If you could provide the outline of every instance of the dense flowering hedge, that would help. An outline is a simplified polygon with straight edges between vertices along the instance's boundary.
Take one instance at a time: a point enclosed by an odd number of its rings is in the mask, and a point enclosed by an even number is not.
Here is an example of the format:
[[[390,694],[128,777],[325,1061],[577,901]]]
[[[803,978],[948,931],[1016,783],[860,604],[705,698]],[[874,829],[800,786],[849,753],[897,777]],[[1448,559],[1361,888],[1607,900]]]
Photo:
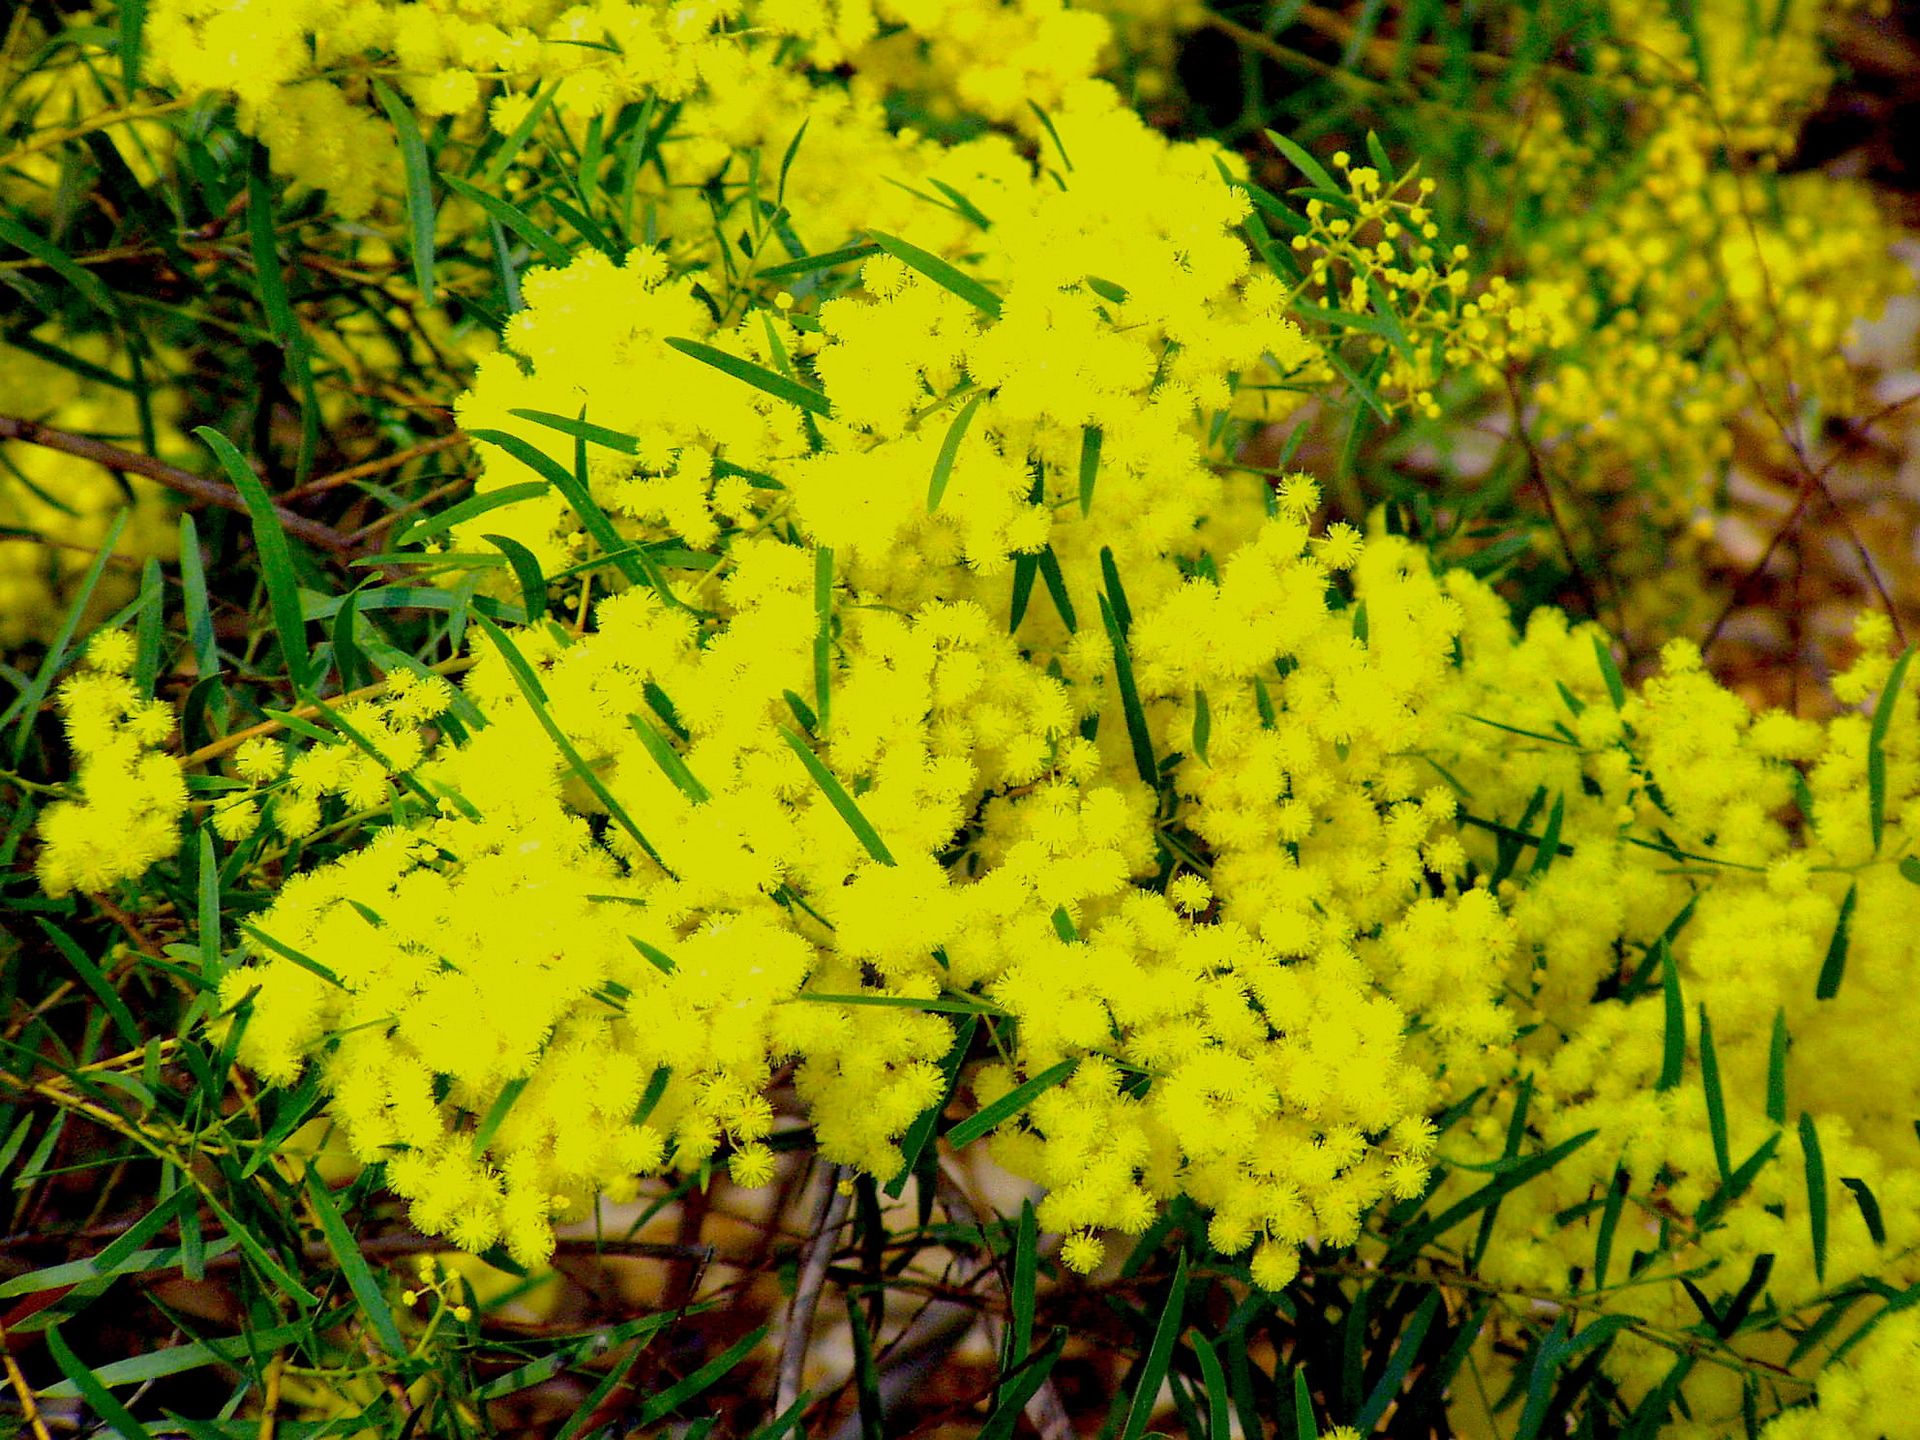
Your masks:
[[[1296,447],[1338,407],[1444,448],[1508,406],[1561,468],[1576,546],[1684,535],[1708,510],[1735,424],[1773,406],[1853,403],[1843,337],[1904,284],[1867,191],[1814,173],[1767,182],[1828,82],[1821,4],[1787,0],[1765,34],[1744,5],[1604,6],[1545,78],[1593,107],[1536,102],[1448,192],[1375,139],[1366,158],[1168,137],[1122,94],[1169,95],[1168,61],[1199,10],[1012,4],[401,4],[150,0],[142,44],[156,111],[103,143],[151,176],[218,165],[211,143],[258,145],[242,185],[271,337],[306,381],[301,417],[340,425],[434,358],[479,471],[465,498],[410,506],[365,587],[328,594],[296,562],[242,444],[199,432],[252,526],[265,616],[235,655],[283,690],[200,745],[176,744],[154,605],[91,634],[53,698],[71,756],[29,844],[45,903],[210,882],[243,946],[199,1008],[209,1040],[270,1096],[315,1085],[346,1154],[431,1237],[538,1271],[563,1228],[670,1175],[772,1183],[792,1124],[848,1184],[904,1182],[968,1140],[1036,1189],[1036,1219],[1070,1272],[1110,1273],[1109,1246],[1167,1241],[1277,1305],[1317,1266],[1421,1277],[1459,1333],[1450,1425],[1509,1433],[1508,1386],[1536,1431],[1563,1371],[1592,1396],[1589,1421],[1685,1434],[1910,1435],[1920,1354],[1915,937],[1920,935],[1920,686],[1886,616],[1867,614],[1823,720],[1755,707],[1714,680],[1692,641],[1707,581],[1647,544],[1622,569],[1630,628],[1665,641],[1657,667],[1629,683],[1609,632],[1547,604],[1517,615],[1481,551],[1406,533],[1404,504],[1331,508]],[[274,189],[430,319],[406,336],[361,317],[310,337],[275,290]],[[187,423],[212,414],[185,367],[158,412],[93,383],[20,406],[65,430],[148,429],[149,452],[192,459]],[[105,544],[102,470],[46,508],[81,460],[39,449],[17,474],[21,527],[81,547]],[[0,639],[51,634],[89,556],[1,544]],[[202,564],[143,486],[121,553]],[[176,654],[203,721],[220,645],[190,600]],[[1505,190],[1520,234],[1475,250],[1447,218]],[[367,614],[408,605],[459,616],[428,645],[403,650]],[[49,178],[16,166],[8,200],[31,219]],[[106,584],[75,602],[89,626],[137,592]]]

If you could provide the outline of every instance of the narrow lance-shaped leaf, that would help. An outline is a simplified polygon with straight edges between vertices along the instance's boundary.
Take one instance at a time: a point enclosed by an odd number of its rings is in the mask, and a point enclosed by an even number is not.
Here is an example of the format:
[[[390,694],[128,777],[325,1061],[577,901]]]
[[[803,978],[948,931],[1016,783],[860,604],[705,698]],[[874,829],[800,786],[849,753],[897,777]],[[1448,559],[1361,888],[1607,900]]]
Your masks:
[[[1850,925],[1857,898],[1857,885],[1850,884],[1840,906],[1836,922],[1816,985],[1816,999],[1824,1001],[1835,997],[1840,989],[1850,946]]]
[[[1808,1205],[1809,1227],[1816,1277],[1820,1284],[1824,1284],[1827,1255],[1828,1217],[1828,1199],[1825,1163],[1816,1125],[1812,1115],[1803,1111],[1798,1122],[1800,1144],[1802,1149]]]
[[[406,1356],[407,1351],[386,1296],[348,1227],[326,1183],[310,1163],[306,1175],[306,1190],[328,1245],[339,1263],[352,1293],[374,1334],[389,1356],[397,1360]]]
[[[935,255],[897,237],[880,232],[869,231],[869,238],[884,251],[933,282],[971,304],[993,318],[999,318],[1002,300],[982,282]]]
[[[1787,1063],[1790,1040],[1783,1008],[1776,1011],[1770,1042],[1766,1100],[1766,1114],[1774,1124],[1784,1126],[1787,1113]]]
[[[819,729],[823,733],[830,729],[834,561],[834,551],[829,547],[822,545],[815,548],[814,594],[815,628],[813,651],[815,691],[815,706]]]
[[[431,193],[431,168],[418,121],[404,100],[377,77],[373,83],[376,97],[394,127],[402,156],[414,277],[423,302],[431,305],[435,299],[435,209]]]
[[[512,640],[492,621],[476,612],[474,619],[500,654],[528,706],[574,773],[645,853],[659,864],[659,856],[627,812],[551,716],[544,690],[533,670]]]
[[[1883,837],[1886,796],[1885,743],[1903,682],[1914,652],[1907,648],[1895,661],[1877,701],[1868,739],[1867,758],[1871,838],[1877,854]]]
[[[795,380],[707,344],[678,337],[670,337],[665,340],[667,346],[808,413],[824,417],[831,414],[831,403],[826,395]]]
[[[973,1142],[1022,1110],[1042,1093],[1067,1079],[1077,1066],[1077,1060],[1069,1059],[1060,1062],[1028,1080],[950,1129],[946,1137],[950,1146],[957,1150]]]
[[[926,507],[929,514],[938,509],[951,475],[960,446],[976,413],[987,397],[988,391],[978,391],[969,399],[950,424],[937,455],[930,481]]]
[[[1728,1124],[1716,1047],[1706,1007],[1703,1002],[1699,1008],[1699,1043],[1702,1078],[1709,1128],[1717,1165],[1723,1185],[1732,1178]]]
[[[1103,443],[1103,430],[1097,426],[1088,426],[1083,429],[1082,445],[1079,463],[1079,503],[1082,516],[1090,514],[1095,491]]]
[[[874,860],[885,865],[895,864],[894,859],[873,825],[859,809],[853,798],[800,734],[783,724],[779,729],[833,809],[838,813]]]
[[[1174,1347],[1182,1328],[1188,1277],[1186,1254],[1183,1249],[1177,1256],[1174,1276],[1148,1352],[1138,1378],[1120,1434],[1120,1440],[1142,1440],[1170,1364]]]
[[[286,667],[296,693],[304,695],[311,689],[311,658],[307,648],[298,583],[288,542],[266,489],[234,445],[211,426],[199,426],[194,432],[214,453],[245,502],[268,593],[269,603]]]
[[[1677,1086],[1683,1074],[1686,1044],[1685,1031],[1685,1013],[1679,975],[1670,945],[1663,939],[1657,943],[1665,1004],[1665,1034],[1662,1070],[1656,1089],[1669,1090]]]

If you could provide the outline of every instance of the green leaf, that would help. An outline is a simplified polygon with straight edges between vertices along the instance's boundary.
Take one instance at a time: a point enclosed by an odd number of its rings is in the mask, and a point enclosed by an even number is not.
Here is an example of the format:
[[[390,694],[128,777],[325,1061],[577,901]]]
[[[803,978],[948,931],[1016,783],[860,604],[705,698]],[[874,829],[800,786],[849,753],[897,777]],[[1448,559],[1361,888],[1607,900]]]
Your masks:
[[[1802,1151],[1808,1202],[1808,1215],[1816,1278],[1823,1286],[1827,1259],[1828,1203],[1826,1174],[1823,1154],[1815,1122],[1811,1114],[1803,1111],[1798,1120],[1799,1139]]]
[[[1042,1093],[1067,1079],[1077,1067],[1077,1060],[1068,1058],[1024,1082],[989,1105],[951,1127],[945,1135],[949,1145],[954,1150],[962,1149],[1021,1111]]]
[[[1182,1328],[1188,1278],[1187,1259],[1183,1249],[1177,1256],[1174,1276],[1149,1349],[1135,1385],[1125,1420],[1120,1431],[1120,1440],[1142,1440],[1167,1374],[1174,1347]]]
[[[1385,1369],[1353,1422],[1355,1428],[1363,1435],[1369,1435],[1399,1394],[1402,1385],[1410,1372],[1440,1305],[1440,1293],[1435,1289],[1430,1291],[1414,1314],[1397,1343]]]
[[[431,193],[431,170],[425,144],[416,117],[403,99],[376,77],[372,84],[379,103],[394,126],[403,161],[414,277],[424,303],[431,304],[435,302],[434,267],[435,253],[435,208]]]
[[[505,536],[489,533],[481,537],[502,553],[513,571],[522,593],[523,612],[531,622],[547,615],[547,581],[541,571],[537,558],[519,541]]]
[[[831,415],[831,403],[826,395],[786,376],[707,344],[677,337],[669,337],[664,341],[667,346],[810,414],[825,417]]]
[[[1827,1000],[1836,997],[1842,983],[1850,942],[1850,925],[1857,898],[1857,884],[1850,884],[1840,906],[1836,922],[1816,985],[1816,1000]]]
[[[1226,1375],[1212,1344],[1196,1330],[1188,1339],[1199,1363],[1207,1398],[1207,1440],[1231,1440],[1232,1426],[1232,1409]]]
[[[88,1407],[122,1440],[151,1440],[151,1434],[101,1383],[91,1368],[81,1362],[68,1346],[57,1325],[49,1325],[44,1332],[44,1339],[50,1356]]]
[[[784,280],[814,273],[880,253],[880,246],[872,243],[861,243],[839,249],[801,257],[757,272],[760,280]]]
[[[1699,1006],[1699,1044],[1702,1078],[1709,1128],[1719,1172],[1723,1185],[1731,1179],[1732,1169],[1730,1157],[1728,1125],[1716,1048],[1705,1004]]]
[[[1032,1346],[1033,1325],[1036,1309],[1038,1246],[1037,1216],[1030,1199],[1023,1199],[1014,1235],[1012,1272],[1009,1284],[1009,1324],[1005,1339],[1003,1370],[1010,1370],[1027,1356]],[[1003,1402],[1013,1387],[1002,1384],[1000,1394]]]
[[[859,1298],[851,1288],[844,1292],[851,1346],[854,1356],[853,1379],[856,1392],[859,1427],[863,1440],[885,1440],[885,1414],[878,1367],[875,1362],[872,1336]]]
[[[628,717],[631,726],[662,773],[695,805],[704,804],[710,797],[710,792],[693,776],[684,759],[645,717],[637,713],[630,713]]]
[[[1685,1014],[1679,974],[1669,945],[1663,938],[1657,945],[1662,972],[1665,1001],[1665,1032],[1662,1070],[1656,1088],[1663,1091],[1675,1088],[1682,1078],[1686,1051]]]
[[[1531,877],[1538,878],[1546,873],[1559,853],[1564,807],[1564,795],[1556,791],[1529,873]]]
[[[1572,1323],[1571,1312],[1562,1311],[1549,1331],[1536,1348],[1525,1381],[1527,1400],[1514,1432],[1515,1440],[1533,1440],[1540,1432],[1553,1396],[1555,1376],[1566,1355],[1566,1344]]]
[[[637,437],[590,422],[583,417],[569,417],[552,412],[528,408],[509,409],[509,414],[577,438],[581,438],[623,454],[634,455],[638,453],[639,443]]]
[[[1780,1008],[1776,1012],[1771,1035],[1766,1095],[1766,1114],[1775,1125],[1785,1126],[1787,1111],[1787,1066],[1789,1038],[1784,1009]]]
[[[949,426],[937,455],[930,482],[926,507],[929,514],[937,510],[946,488],[961,444],[976,412],[988,397],[988,391],[977,391],[957,414]]]
[[[1194,694],[1194,716],[1192,730],[1192,744],[1195,755],[1205,764],[1210,765],[1208,750],[1211,728],[1210,706],[1205,691],[1196,686]]]
[[[1597,633],[1592,640],[1595,657],[1612,704],[1616,710],[1624,708],[1626,696],[1622,677],[1612,654],[1604,640]]]
[[[830,771],[800,734],[789,727],[780,725],[779,730],[830,804],[862,844],[871,858],[884,865],[893,865],[895,861],[876,830],[835,775]]]
[[[109,317],[118,318],[118,303],[110,289],[91,271],[75,262],[58,244],[35,233],[4,214],[0,214],[0,239],[40,261],[66,280],[93,305]]]
[[[749,1356],[765,1337],[770,1327],[762,1325],[751,1332],[720,1355],[668,1388],[652,1396],[640,1408],[635,1427],[643,1429],[665,1418],[682,1404],[703,1392],[729,1373]]]
[[[830,725],[833,605],[834,552],[829,546],[815,546],[814,589],[815,631],[813,653],[816,710],[820,731],[826,731]]]
[[[243,1225],[210,1193],[206,1193],[205,1202],[225,1229],[227,1234],[254,1263],[268,1280],[301,1306],[310,1308],[318,1304],[317,1298],[303,1287],[262,1244],[249,1227]]]
[[[906,241],[882,232],[868,231],[869,237],[879,248],[938,285],[978,308],[990,317],[997,319],[1001,312],[1001,299],[983,283],[937,256]]]
[[[1893,665],[1876,703],[1868,740],[1867,759],[1871,836],[1875,852],[1879,849],[1883,835],[1886,791],[1885,760],[1884,746],[1899,693],[1914,652],[1911,648],[1903,650]]]
[[[1504,1166],[1485,1184],[1448,1208],[1439,1215],[1407,1230],[1394,1245],[1394,1254],[1415,1253],[1427,1243],[1445,1234],[1460,1223],[1500,1200],[1538,1175],[1545,1173],[1593,1140],[1601,1132],[1590,1128],[1544,1151]]]
[[[1094,495],[1103,443],[1103,430],[1097,426],[1088,426],[1083,429],[1081,453],[1079,463],[1079,500],[1082,517],[1089,515]]]
[[[1600,1224],[1597,1232],[1592,1288],[1596,1292],[1605,1289],[1614,1237],[1630,1186],[1630,1178],[1625,1170],[1616,1167],[1603,1207]]]
[[[609,1395],[623,1383],[644,1352],[644,1341],[630,1350],[620,1361],[616,1362],[555,1435],[554,1440],[575,1440],[601,1411],[601,1407]]]
[[[1267,138],[1298,171],[1315,187],[1340,194],[1342,188],[1324,168],[1307,152],[1293,141],[1268,128],[1263,132]]]
[[[188,638],[202,679],[213,676],[219,669],[217,644],[196,525],[192,513],[182,512],[179,521],[179,565]]]
[[[649,577],[636,555],[592,496],[585,481],[523,438],[508,432],[482,428],[469,431],[470,438],[497,446],[547,480],[568,502],[595,543],[631,584],[649,585]],[[576,435],[576,445],[584,445],[584,439]]]
[[[197,834],[197,916],[199,948],[202,974],[209,983],[217,983],[224,973],[225,968],[220,939],[221,894],[219,869],[211,829],[202,827]]]
[[[1743,1196],[1762,1168],[1770,1162],[1779,1145],[1782,1132],[1776,1131],[1766,1139],[1696,1211],[1694,1223],[1697,1229],[1704,1231],[1712,1227],[1727,1207]]]
[[[1303,1369],[1296,1368],[1293,1375],[1294,1425],[1296,1440],[1318,1440],[1318,1427],[1311,1396]]]
[[[291,552],[272,501],[258,477],[230,441],[210,426],[197,426],[194,432],[214,453],[245,502],[264,575],[275,626],[290,679],[296,692],[304,695],[311,689],[311,657],[306,645],[298,579],[294,570]]]
[[[1016,1373],[1009,1372],[997,1403],[979,1433],[978,1440],[1013,1440],[1018,1422],[1026,1405],[1046,1380],[1064,1348],[1069,1332],[1065,1326],[1053,1328],[1046,1348],[1023,1362]]]
[[[428,539],[445,533],[496,509],[523,501],[543,498],[550,490],[544,481],[532,480],[499,488],[438,511],[394,535],[391,543],[396,548],[418,544]]]
[[[1370,128],[1366,134],[1365,141],[1368,154],[1374,166],[1380,173],[1384,188],[1390,192],[1397,183],[1396,173],[1384,146],[1375,132]],[[1359,1425],[1363,1431],[1367,1428]]]
[[[90,991],[95,995],[130,1048],[137,1049],[143,1044],[143,1038],[130,1010],[99,968],[69,936],[43,916],[34,916],[35,921]]]
[[[457,177],[441,172],[440,180],[452,190],[482,208],[487,214],[530,244],[551,267],[563,268],[570,263],[572,256],[568,247],[541,227],[518,208]]]
[[[1057,555],[1049,544],[1040,551],[1037,562],[1038,571],[1062,621],[1070,633],[1077,633],[1077,620]]]
[[[1856,1177],[1842,1177],[1840,1182],[1852,1194],[1861,1213],[1863,1221],[1875,1245],[1885,1245],[1887,1237],[1882,1212],[1876,1197],[1865,1181]]]
[[[902,1137],[900,1144],[903,1162],[900,1170],[883,1189],[890,1198],[897,1199],[904,1193],[907,1182],[921,1162],[932,1139],[939,1120],[944,1113],[958,1085],[960,1072],[980,1022],[980,1014],[969,1014],[961,1022],[941,1066],[943,1083],[939,1097],[917,1116]]]
[[[385,1294],[367,1262],[338,1208],[328,1187],[310,1162],[306,1172],[306,1190],[329,1248],[333,1253],[364,1316],[387,1355],[396,1361],[404,1359],[408,1352]]]
[[[572,771],[595,796],[606,810],[648,856],[659,863],[659,856],[626,811],[568,738],[549,712],[546,695],[536,674],[510,638],[491,619],[476,613],[474,619],[502,657],[529,707]]]
[[[1920,886],[1920,857],[1908,856],[1900,861],[1897,868],[1902,877],[1915,884]]]

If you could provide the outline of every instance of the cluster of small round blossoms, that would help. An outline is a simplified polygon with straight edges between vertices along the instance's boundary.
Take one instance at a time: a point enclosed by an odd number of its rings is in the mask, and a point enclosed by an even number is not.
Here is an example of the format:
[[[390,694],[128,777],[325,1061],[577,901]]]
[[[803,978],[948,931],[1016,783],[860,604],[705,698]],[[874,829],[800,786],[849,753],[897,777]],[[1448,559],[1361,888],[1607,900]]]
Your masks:
[[[1443,413],[1434,393],[1452,371],[1474,371],[1484,383],[1497,378],[1507,366],[1527,361],[1548,335],[1548,316],[1521,303],[1521,296],[1502,276],[1494,276],[1480,292],[1472,295],[1467,246],[1442,247],[1429,202],[1437,183],[1430,177],[1384,177],[1375,166],[1354,166],[1345,151],[1332,157],[1350,194],[1306,201],[1304,230],[1289,242],[1302,267],[1302,284],[1317,295],[1336,327],[1367,332],[1371,351],[1387,360],[1379,385],[1386,397],[1432,419]]]
[[[1809,1322],[1863,1276],[1896,1287],[1916,1282],[1920,1178],[1906,1100],[1920,1085],[1900,1036],[1920,1021],[1906,976],[1917,958],[1920,888],[1901,868],[1920,832],[1920,699],[1899,678],[1884,616],[1861,621],[1861,659],[1833,688],[1853,709],[1824,725],[1750,707],[1707,675],[1693,646],[1670,643],[1661,673],[1638,690],[1617,688],[1599,631],[1538,611],[1522,638],[1477,581],[1452,582],[1466,612],[1461,665],[1437,701],[1463,717],[1420,752],[1477,823],[1462,835],[1475,867],[1504,897],[1520,945],[1500,951],[1517,1041],[1488,1064],[1460,1067],[1452,1087],[1487,1087],[1450,1146],[1466,1157],[1510,1155],[1517,1133],[1568,1152],[1549,1172],[1512,1195],[1479,1265],[1483,1277],[1525,1295],[1581,1294],[1636,1323],[1607,1353],[1605,1368],[1630,1399],[1651,1394],[1675,1365],[1673,1342],[1700,1314],[1678,1285],[1651,1283],[1667,1267],[1688,1271],[1707,1296],[1723,1300],[1762,1265],[1767,1305]],[[1737,1422],[1743,1404],[1736,1373],[1716,1366],[1689,1376],[1682,1391],[1701,1436]],[[1768,1325],[1728,1338],[1735,1356],[1777,1363],[1780,1330]],[[1810,1378],[1838,1336],[1796,1358],[1792,1375]],[[1464,1175],[1442,1187],[1441,1204],[1480,1183]],[[1485,1359],[1498,1371],[1501,1325],[1485,1337]],[[1869,1079],[1856,1062],[1863,1051],[1881,1057]]]
[[[1687,24],[1656,2],[1618,0],[1608,6],[1611,36],[1593,52],[1597,76],[1617,92],[1620,123],[1582,127],[1577,142],[1556,103],[1538,104],[1516,123],[1507,158],[1484,174],[1482,203],[1503,215],[1527,206],[1516,284],[1523,305],[1552,319],[1553,339],[1527,395],[1534,408],[1535,436],[1556,477],[1608,501],[1595,537],[1626,570],[1630,612],[1689,628],[1712,613],[1699,585],[1676,584],[1675,552],[1698,554],[1736,445],[1783,474],[1795,464],[1787,441],[1765,417],[1809,403],[1832,415],[1856,411],[1864,398],[1859,373],[1845,352],[1855,329],[1913,283],[1895,248],[1896,232],[1865,185],[1812,170],[1775,174],[1833,77],[1824,48],[1828,29],[1859,7],[1846,0],[1792,0],[1759,29],[1741,0],[1694,6]]]
[[[880,105],[910,96],[937,119],[1015,123],[1038,132],[1030,105],[1053,109],[1113,57],[1113,29],[1100,13],[1050,0],[969,0],[965,3],[821,3],[817,0],[715,0],[669,5],[657,0],[513,0],[509,4],[416,3],[412,0],[295,0],[267,5],[241,0],[155,0],[145,24],[152,76],[185,96],[231,94],[242,129],[267,146],[275,172],[300,185],[328,191],[330,208],[348,219],[400,195],[399,151],[376,86],[391,85],[425,120],[445,119],[452,144],[475,149],[556,126],[576,145],[588,126],[608,124],[648,103],[676,107],[672,130],[658,182],[630,174],[669,215],[699,213],[680,191],[758,150],[769,173],[802,121],[827,148],[854,148],[863,163],[917,147],[915,137],[891,135]],[[668,224],[668,232],[689,240],[697,226]],[[843,187],[858,169],[839,170]]]
[[[177,763],[159,749],[175,728],[170,706],[143,695],[128,674],[135,661],[135,641],[122,630],[97,631],[79,667],[58,689],[57,703],[74,760],[73,797],[49,804],[38,819],[41,847],[35,868],[42,888],[50,895],[103,891],[142,872],[179,848],[181,820],[187,809],[187,789]]]
[[[253,834],[265,815],[278,833],[292,840],[310,836],[321,827],[330,800],[336,799],[342,816],[386,811],[395,797],[395,778],[404,783],[425,757],[427,737],[422,729],[445,713],[454,698],[451,686],[437,674],[395,669],[377,694],[329,706],[325,717],[338,733],[332,740],[291,754],[280,742],[261,735],[243,742],[234,753],[234,776],[221,791],[210,820],[224,839],[237,842]]]
[[[1452,813],[1404,761],[1459,621],[1427,568],[1342,526],[1313,535],[1314,487],[1296,477],[1271,515],[1264,481],[1223,481],[1221,428],[1242,379],[1306,372],[1314,351],[1234,230],[1248,204],[1205,147],[1168,145],[1100,91],[1053,116],[1066,173],[1002,178],[967,272],[949,272],[900,241],[817,307],[760,302],[739,325],[718,324],[655,250],[528,275],[527,304],[459,412],[490,447],[483,494],[553,468],[581,471],[592,508],[642,551],[578,636],[547,624],[489,633],[463,689],[478,717],[415,772],[438,804],[348,861],[290,882],[260,927],[273,941],[229,987],[254,1007],[242,1053],[282,1080],[319,1059],[356,1153],[380,1159],[426,1229],[539,1259],[555,1215],[722,1154],[743,1183],[770,1175],[768,1082],[787,1063],[824,1157],[891,1179],[907,1126],[942,1100],[959,1026],[913,1000],[974,1008],[1007,1049],[965,1084],[978,1104],[1042,1074],[1065,1078],[1000,1129],[996,1150],[1052,1188],[1044,1216],[1089,1264],[1101,1229],[1141,1230],[1177,1194],[1208,1206],[1224,1253],[1250,1252],[1260,1284],[1284,1285],[1303,1241],[1351,1242],[1374,1203],[1425,1184],[1431,1078],[1405,1052],[1408,1015],[1370,979],[1361,952],[1460,851],[1436,830]],[[559,487],[485,516],[549,572],[622,570]],[[1294,871],[1268,899],[1261,808],[1282,792]],[[1327,599],[1345,570],[1364,576],[1366,618]],[[756,375],[820,385],[807,408]],[[496,1017],[495,992],[531,985],[534,999]],[[1192,754],[1165,793],[1152,757]],[[1214,751],[1191,742],[1209,695]]]

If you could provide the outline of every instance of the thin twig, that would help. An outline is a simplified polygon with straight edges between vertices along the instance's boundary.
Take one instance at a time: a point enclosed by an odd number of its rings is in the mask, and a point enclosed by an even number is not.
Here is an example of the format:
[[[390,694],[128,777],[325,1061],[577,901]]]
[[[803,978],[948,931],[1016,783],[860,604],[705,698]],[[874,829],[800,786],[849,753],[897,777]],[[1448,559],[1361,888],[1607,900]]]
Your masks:
[[[302,499],[402,465],[416,459],[436,454],[465,442],[465,434],[453,432],[364,463],[359,464],[313,479],[286,492],[286,499]]]
[[[92,438],[55,429],[24,418],[0,415],[0,439],[13,439],[96,462],[113,471],[141,475],[196,500],[246,515],[246,503],[235,487]],[[287,533],[335,554],[347,554],[354,548],[348,539],[332,528],[276,505],[275,512]]]
[[[846,1218],[851,1196],[841,1190],[842,1167],[830,1166],[822,1170],[824,1190],[816,1212],[816,1220],[805,1251],[782,1339],[773,1414],[784,1414],[799,1397],[812,1325],[834,1250],[836,1238]]]

